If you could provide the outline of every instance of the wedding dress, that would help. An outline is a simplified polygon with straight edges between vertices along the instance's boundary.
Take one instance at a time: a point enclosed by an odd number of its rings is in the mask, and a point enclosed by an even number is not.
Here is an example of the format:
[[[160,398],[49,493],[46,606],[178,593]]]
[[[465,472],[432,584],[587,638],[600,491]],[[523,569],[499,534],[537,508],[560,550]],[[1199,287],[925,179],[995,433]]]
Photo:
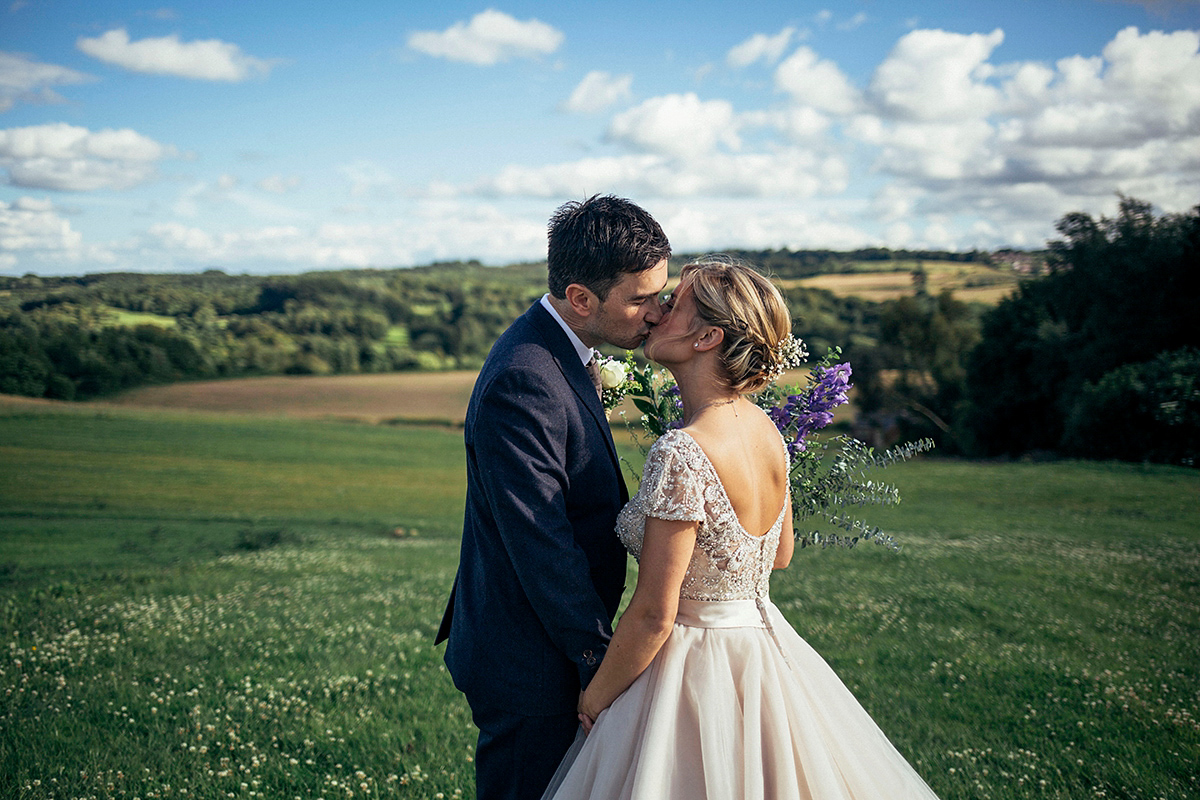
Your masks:
[[[649,667],[598,718],[589,736],[580,733],[545,794],[556,799],[714,800],[899,800],[937,798],[878,727],[824,660],[798,635],[768,598],[769,580],[784,520],[783,510],[767,534],[754,537],[741,526],[712,463],[688,433],[676,429],[657,439],[648,454],[640,490],[618,516],[618,535],[633,557],[640,557],[646,517],[698,521],[697,542],[683,582],[674,630]]]

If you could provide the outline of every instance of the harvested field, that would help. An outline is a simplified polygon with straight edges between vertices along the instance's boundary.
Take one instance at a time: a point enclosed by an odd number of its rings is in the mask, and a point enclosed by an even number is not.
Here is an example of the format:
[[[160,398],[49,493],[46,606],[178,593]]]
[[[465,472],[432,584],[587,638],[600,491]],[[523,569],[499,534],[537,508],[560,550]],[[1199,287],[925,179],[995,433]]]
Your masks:
[[[1017,284],[1017,277],[988,269],[955,264],[949,266],[938,264],[926,267],[928,292],[935,295],[949,288],[958,300],[993,305],[1013,292]],[[785,287],[798,286],[828,290],[839,296],[856,296],[876,303],[912,295],[914,291],[912,272],[908,270],[891,271],[826,274],[803,279],[780,281]]]
[[[474,371],[416,372],[328,376],[276,376],[182,383],[137,389],[95,405],[116,405],[130,407],[356,420],[373,423],[400,421],[457,424],[462,422],[476,375]]]

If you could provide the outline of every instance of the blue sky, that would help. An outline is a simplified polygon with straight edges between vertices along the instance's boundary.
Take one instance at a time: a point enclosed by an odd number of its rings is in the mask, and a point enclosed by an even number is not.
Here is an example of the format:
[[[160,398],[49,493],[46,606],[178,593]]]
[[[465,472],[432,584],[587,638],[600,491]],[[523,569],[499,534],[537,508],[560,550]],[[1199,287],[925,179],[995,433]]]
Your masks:
[[[659,219],[678,253],[746,248],[1038,248],[1054,235],[1053,223],[1067,211],[1111,214],[1119,192],[1153,202],[1162,211],[1184,211],[1200,202],[1200,2],[1179,0],[1072,0],[789,2],[344,2],[190,0],[159,6],[119,0],[8,0],[0,12],[0,274],[80,274],[104,271],[298,272],[317,269],[405,266],[473,257],[491,265],[544,258],[546,219],[560,203],[599,192],[634,198]]]

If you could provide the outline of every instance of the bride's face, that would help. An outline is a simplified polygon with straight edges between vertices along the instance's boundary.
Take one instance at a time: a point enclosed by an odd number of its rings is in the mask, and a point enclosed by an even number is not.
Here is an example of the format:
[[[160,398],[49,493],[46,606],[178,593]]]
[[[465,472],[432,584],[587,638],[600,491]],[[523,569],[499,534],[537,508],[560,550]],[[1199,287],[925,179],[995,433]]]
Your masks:
[[[644,354],[647,358],[666,366],[688,359],[694,342],[694,333],[699,328],[694,296],[687,282],[683,281],[674,289],[661,306],[663,316],[658,323],[652,328],[644,346]]]

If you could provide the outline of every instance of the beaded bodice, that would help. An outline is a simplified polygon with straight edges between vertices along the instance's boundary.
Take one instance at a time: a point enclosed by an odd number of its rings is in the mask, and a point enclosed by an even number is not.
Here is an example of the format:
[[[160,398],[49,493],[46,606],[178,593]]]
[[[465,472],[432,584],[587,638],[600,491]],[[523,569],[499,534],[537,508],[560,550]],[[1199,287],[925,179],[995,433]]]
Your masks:
[[[699,445],[684,430],[673,430],[663,435],[652,445],[646,459],[639,491],[621,511],[617,521],[617,535],[634,558],[640,560],[646,517],[698,522],[697,540],[681,589],[681,598],[706,601],[751,599],[768,596],[770,573],[773,565],[784,520],[785,504],[771,529],[762,536],[750,535],[740,523],[715,468]]]

